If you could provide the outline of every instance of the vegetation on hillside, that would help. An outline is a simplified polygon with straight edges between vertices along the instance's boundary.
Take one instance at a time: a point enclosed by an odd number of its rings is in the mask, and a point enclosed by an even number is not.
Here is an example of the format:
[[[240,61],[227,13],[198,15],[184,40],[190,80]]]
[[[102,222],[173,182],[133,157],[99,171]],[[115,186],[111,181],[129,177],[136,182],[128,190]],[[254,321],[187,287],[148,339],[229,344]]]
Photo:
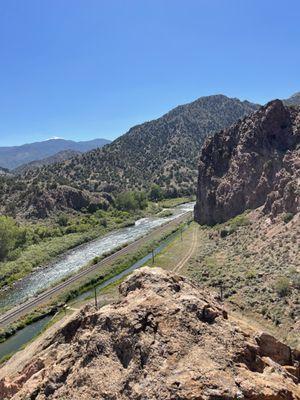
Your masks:
[[[44,222],[18,222],[14,218],[6,216],[0,216],[0,288],[15,281],[31,272],[35,268],[47,263],[60,254],[68,250],[102,235],[111,230],[131,225],[138,218],[146,215],[155,214],[161,217],[168,216],[160,213],[162,209],[161,205],[150,201],[153,196],[153,190],[148,192],[128,191],[117,195],[113,204],[106,210],[97,209],[93,212],[85,210],[78,214],[60,212],[51,219]],[[172,199],[173,206],[190,200],[188,198]],[[158,192],[163,194],[163,190]]]
[[[84,197],[85,201],[94,203],[93,197],[103,196],[107,200],[125,191],[149,191],[154,184],[162,190],[163,194],[153,191],[152,200],[157,201],[163,197],[172,198],[194,194],[197,180],[197,167],[199,152],[204,141],[207,136],[228,126],[257,109],[256,105],[236,99],[231,99],[221,95],[200,98],[192,103],[176,108],[160,118],[134,127],[109,145],[72,158],[64,162],[42,167],[37,169],[25,171],[23,175],[2,183],[0,187],[0,197],[1,201],[0,212],[21,215],[44,217],[60,209],[77,209],[78,203],[73,198]]]

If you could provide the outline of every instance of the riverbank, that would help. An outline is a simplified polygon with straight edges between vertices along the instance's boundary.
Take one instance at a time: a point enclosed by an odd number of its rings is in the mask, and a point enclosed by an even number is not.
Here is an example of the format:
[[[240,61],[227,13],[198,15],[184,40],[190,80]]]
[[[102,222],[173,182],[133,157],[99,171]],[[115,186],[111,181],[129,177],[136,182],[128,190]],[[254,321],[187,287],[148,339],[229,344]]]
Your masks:
[[[15,324],[10,326],[6,331],[2,332],[2,338],[8,340],[17,332],[31,324],[33,315],[35,316],[36,320],[41,320],[45,315],[54,314],[53,310],[60,310],[61,315],[64,315],[68,309],[67,305],[87,301],[90,297],[94,296],[94,290],[95,286],[98,293],[104,289],[108,290],[116,284],[135,269],[140,267],[157,255],[171,242],[179,235],[186,223],[180,223],[176,226],[165,232],[159,237],[147,241],[139,250],[134,253],[129,254],[105,269],[101,271],[101,276],[98,275],[99,271],[95,274],[84,280],[79,284],[75,286],[70,290],[66,291],[57,297],[56,301],[51,303],[46,309],[41,308],[33,314],[29,315],[24,319],[20,320]],[[0,354],[4,353],[5,342],[0,345]],[[6,353],[3,357],[2,362],[6,360],[12,354]],[[28,335],[26,329],[25,334],[26,341],[28,341]],[[16,341],[20,345],[20,339]],[[40,326],[40,322],[35,324]],[[36,333],[33,328],[33,333]],[[9,349],[12,349],[10,344]],[[34,336],[29,339],[32,340]]]
[[[129,212],[113,209],[105,211],[99,210],[93,214],[89,214],[71,217],[62,215],[49,225],[49,222],[25,225],[25,227],[20,229],[20,234],[23,243],[21,247],[11,255],[11,259],[4,262],[0,262],[0,293],[16,283],[33,272],[52,262],[66,252],[91,241],[102,237],[116,230],[134,225],[138,219],[150,217],[156,215],[165,208],[170,207],[175,207],[191,200],[187,197],[164,200],[157,203],[150,202],[145,210],[139,210],[135,212]]]

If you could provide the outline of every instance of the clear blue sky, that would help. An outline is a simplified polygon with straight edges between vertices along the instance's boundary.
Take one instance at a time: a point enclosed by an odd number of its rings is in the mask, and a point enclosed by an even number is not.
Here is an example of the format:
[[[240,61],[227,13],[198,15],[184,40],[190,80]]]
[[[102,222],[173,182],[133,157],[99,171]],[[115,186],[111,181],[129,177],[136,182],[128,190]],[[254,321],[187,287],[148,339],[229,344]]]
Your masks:
[[[300,90],[300,0],[88,0],[0,0],[0,146],[43,140],[53,136],[81,140],[99,137],[114,138],[125,132],[131,126],[159,116],[177,105],[191,101],[201,96],[219,93],[263,103],[273,98],[284,98]]]

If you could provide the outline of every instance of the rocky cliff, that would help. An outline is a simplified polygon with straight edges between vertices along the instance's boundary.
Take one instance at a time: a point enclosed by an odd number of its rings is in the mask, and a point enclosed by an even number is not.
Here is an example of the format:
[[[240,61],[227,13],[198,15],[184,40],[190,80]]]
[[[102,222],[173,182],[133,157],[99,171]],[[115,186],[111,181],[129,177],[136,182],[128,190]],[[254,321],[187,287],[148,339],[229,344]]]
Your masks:
[[[163,271],[146,267],[132,274],[120,287],[120,302],[105,307],[97,311],[89,305],[62,325],[53,336],[46,337],[31,360],[18,371],[14,368],[20,355],[16,354],[0,372],[0,398],[27,399],[73,399],[138,400],[154,399],[209,400],[236,399],[269,400],[300,399],[299,372],[300,354],[266,333],[256,334],[239,326],[223,308],[221,303],[186,279]]]
[[[202,224],[213,224],[223,222],[248,209],[252,209],[263,206],[263,211],[275,216],[282,212],[295,214],[300,211],[300,107],[287,107],[280,100],[275,100],[262,107],[258,111],[229,128],[220,132],[206,141],[202,150],[199,166],[197,201],[195,208],[195,219]]]

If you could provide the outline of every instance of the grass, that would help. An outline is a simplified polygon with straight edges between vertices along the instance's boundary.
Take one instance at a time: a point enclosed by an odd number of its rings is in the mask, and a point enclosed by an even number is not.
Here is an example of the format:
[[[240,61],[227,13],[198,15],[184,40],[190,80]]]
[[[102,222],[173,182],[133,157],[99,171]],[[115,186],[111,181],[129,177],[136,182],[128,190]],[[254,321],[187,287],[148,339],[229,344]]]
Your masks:
[[[124,256],[112,264],[101,268],[100,275],[99,271],[86,278],[81,282],[76,284],[70,289],[60,294],[51,304],[42,306],[38,309],[19,320],[5,329],[0,331],[0,342],[3,342],[19,330],[32,323],[48,315],[54,314],[61,308],[63,304],[76,302],[76,298],[80,295],[109,280],[127,269],[151,252],[153,248],[157,247],[165,240],[171,237],[175,234],[175,241],[180,230],[183,229],[184,224],[180,224],[164,234],[150,241],[137,251],[131,254]],[[115,282],[113,282],[103,289],[103,292],[109,292],[111,289],[116,287],[119,283],[125,279],[125,277]]]
[[[244,213],[222,224],[211,227],[199,227],[198,234],[198,244],[194,254],[180,273],[187,276],[204,288],[214,291],[219,295],[221,284],[226,304],[231,310],[235,310],[241,317],[245,315],[255,324],[255,320],[260,321],[260,326],[270,331],[275,332],[277,337],[295,347],[300,346],[299,336],[295,329],[296,322],[299,318],[299,290],[300,284],[299,257],[299,228],[294,231],[285,230],[285,223],[275,236],[270,237],[264,220],[254,220],[249,213]],[[192,236],[192,225],[183,234],[183,241],[178,237],[173,241],[156,257],[154,266],[160,266],[171,271],[176,264],[183,256],[190,245]],[[223,238],[220,233],[225,228],[231,233]]]
[[[6,341],[9,337],[13,336],[16,332],[37,321],[45,317],[45,316],[54,314],[56,310],[56,307],[47,307],[47,308],[35,310],[35,311],[25,316],[9,326],[5,329],[0,329],[0,343],[2,343]]]
[[[42,223],[25,225],[27,241],[22,247],[13,251],[11,255],[11,259],[4,262],[0,262],[0,289],[17,281],[30,273],[35,269],[49,263],[54,259],[63,253],[73,248],[88,242],[101,236],[112,230],[134,225],[135,220],[145,216],[154,215],[160,212],[159,217],[166,217],[171,215],[171,211],[162,211],[162,207],[169,208],[190,201],[189,197],[182,197],[180,198],[163,200],[158,204],[149,202],[149,206],[146,210],[133,213],[111,209],[107,211],[99,210],[92,214],[77,215],[73,216],[63,214],[52,220]]]
[[[182,258],[190,247],[191,242],[192,238],[192,228],[196,224],[193,222],[184,227],[182,231],[182,235],[178,234],[158,255],[156,255],[153,267],[160,267],[168,270],[172,270]]]
[[[146,244],[137,251],[132,254],[125,255],[110,266],[107,266],[101,269],[101,274],[92,277],[87,280],[75,288],[69,291],[65,295],[60,296],[59,301],[66,303],[74,299],[78,296],[101,284],[106,282],[117,275],[123,272],[129,268],[135,263],[140,260],[152,251],[152,249],[156,248],[165,240],[175,233],[182,229],[182,225],[180,225],[158,239],[153,240]]]
[[[166,208],[172,208],[178,206],[178,205],[190,202],[195,201],[195,196],[191,196],[189,197],[182,197],[169,199],[165,199],[158,202],[159,207]]]

